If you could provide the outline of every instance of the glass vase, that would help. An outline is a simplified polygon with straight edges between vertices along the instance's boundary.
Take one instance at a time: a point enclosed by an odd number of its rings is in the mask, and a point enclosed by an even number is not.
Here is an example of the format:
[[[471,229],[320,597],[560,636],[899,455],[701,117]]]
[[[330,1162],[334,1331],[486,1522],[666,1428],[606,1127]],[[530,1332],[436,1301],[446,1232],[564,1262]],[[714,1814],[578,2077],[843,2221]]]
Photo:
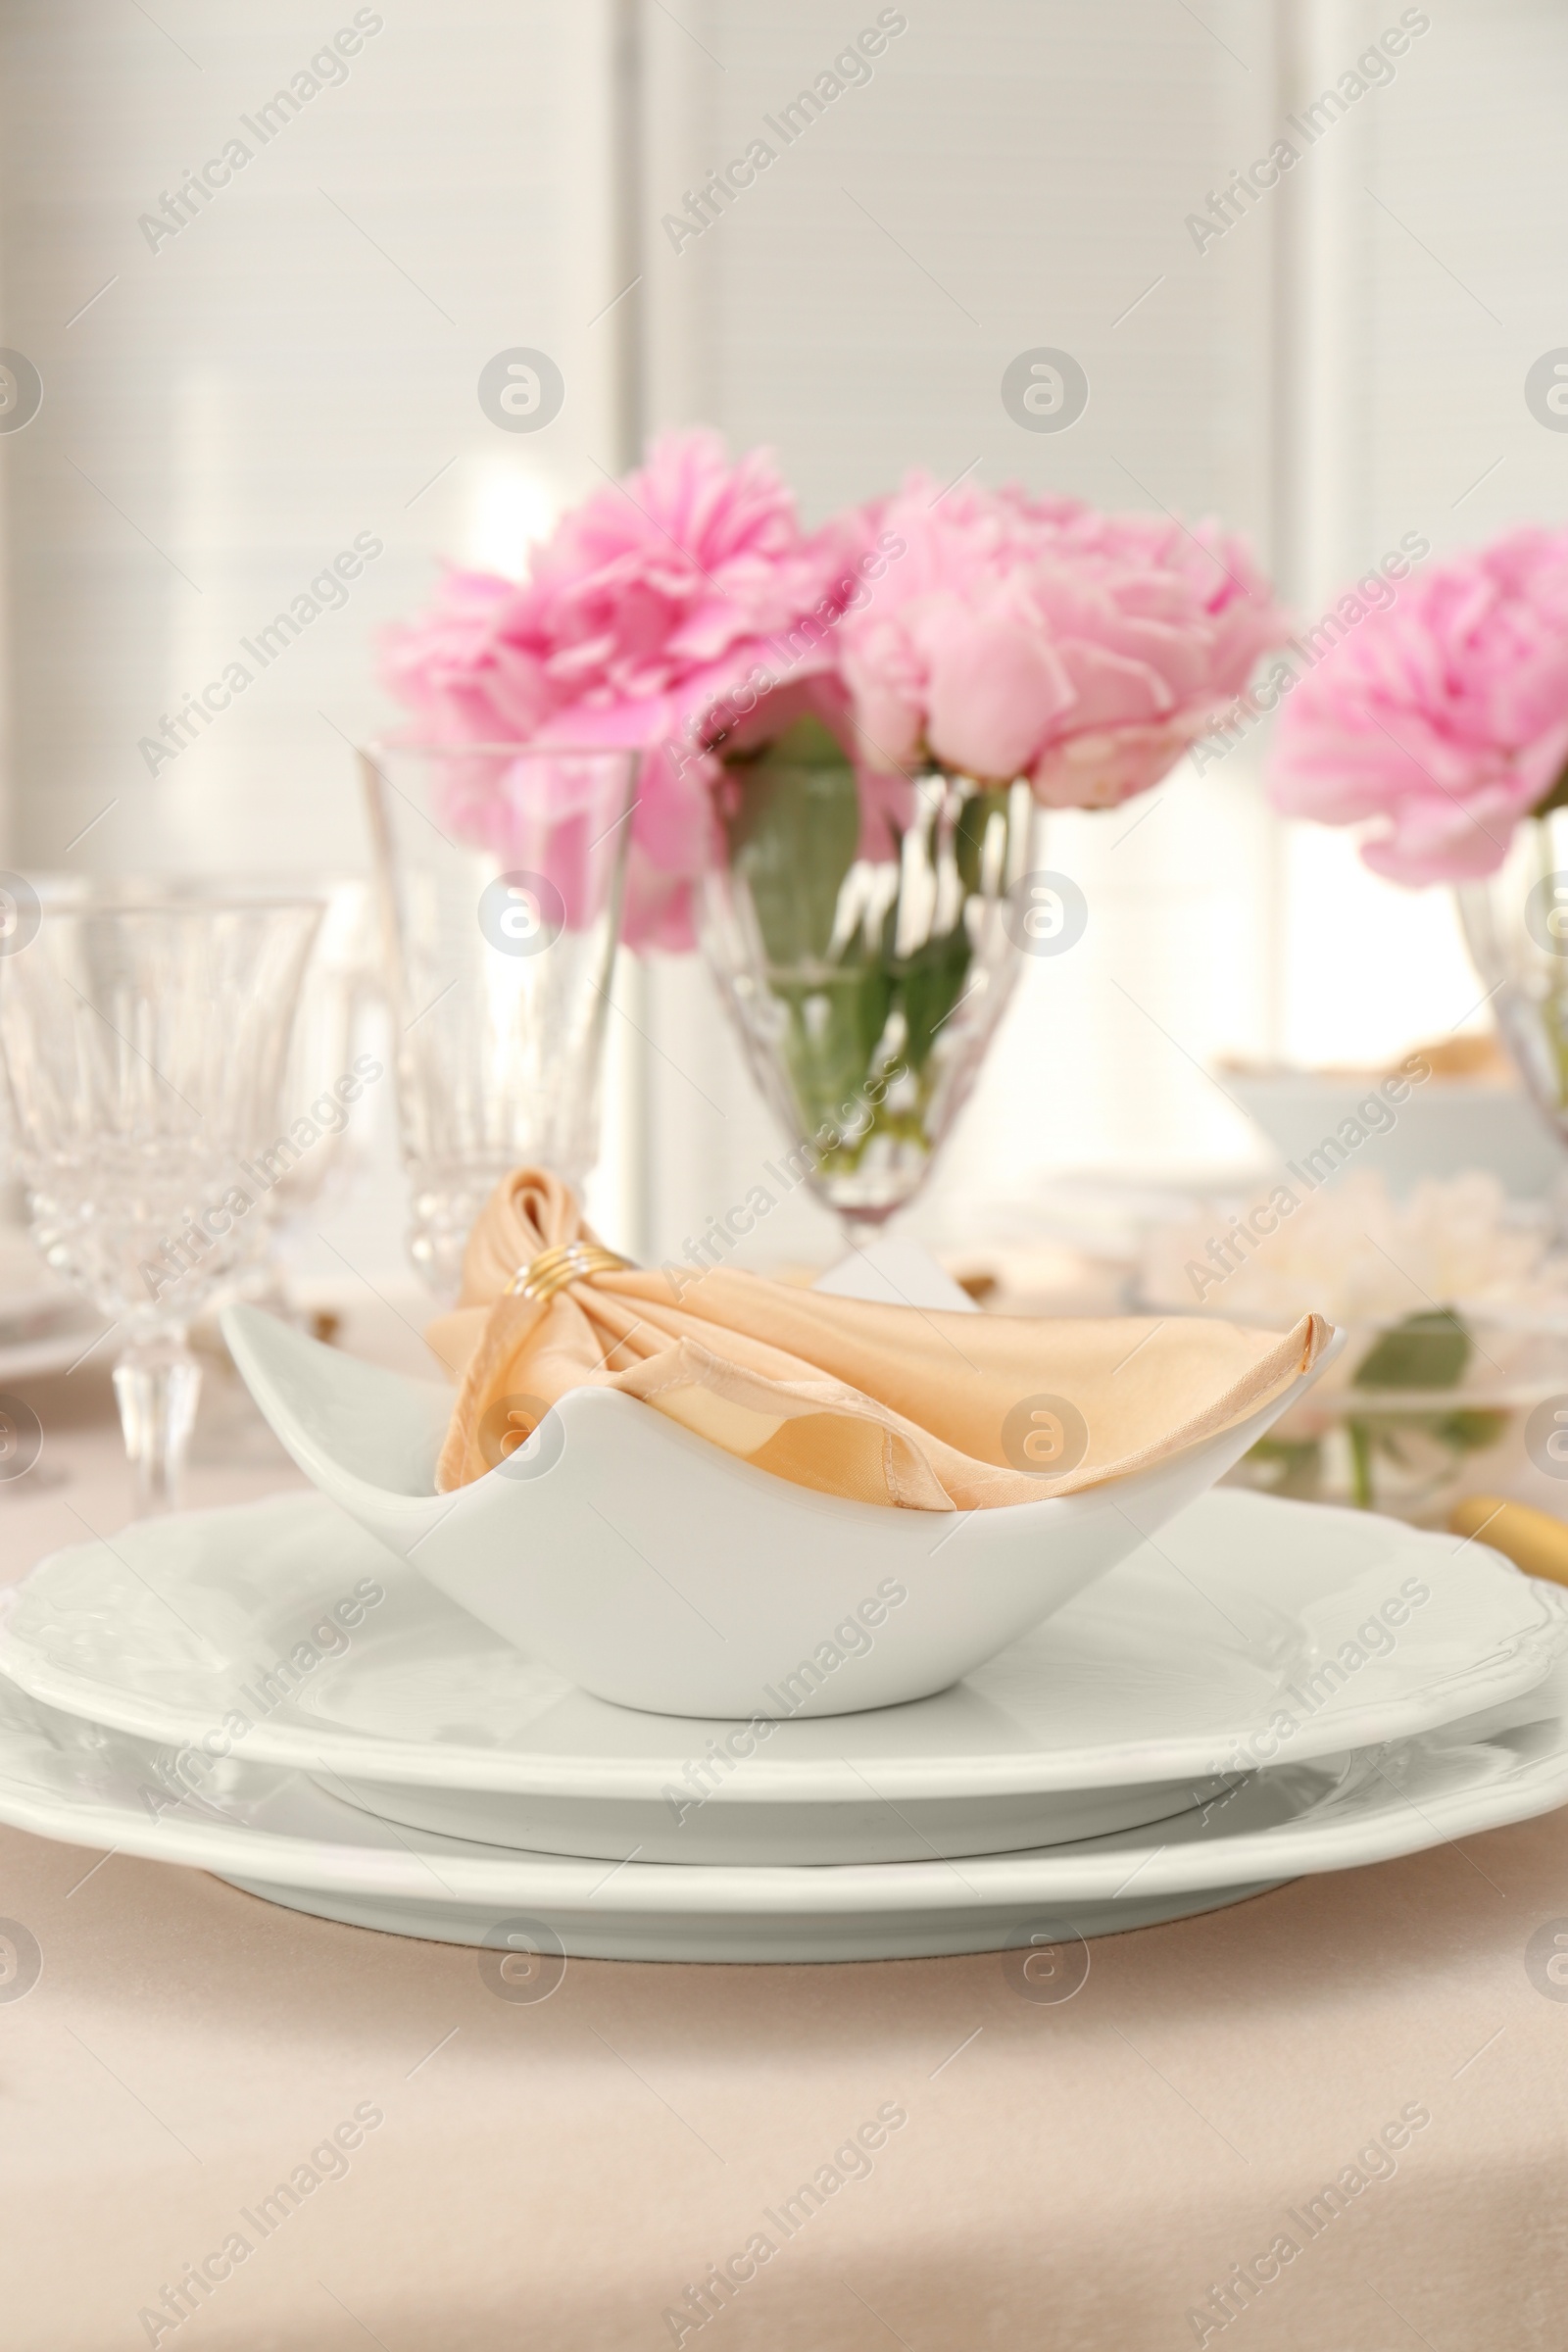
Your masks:
[[[1491,877],[1459,886],[1456,897],[1467,947],[1478,975],[1489,994],[1500,1035],[1533,1101],[1561,1144],[1568,1148],[1568,808],[1520,820],[1503,862]],[[1559,1217],[1565,1204],[1563,1181],[1558,1182]]]
[[[941,769],[862,787],[853,767],[823,744],[821,757],[793,756],[776,746],[755,760],[731,762],[720,802],[725,856],[705,883],[703,948],[761,1093],[787,1131],[810,1185],[838,1214],[851,1243],[866,1240],[916,1195],[968,1096],[1018,973],[1030,917],[1017,896],[1028,875],[1035,809],[1024,782],[993,787]]]

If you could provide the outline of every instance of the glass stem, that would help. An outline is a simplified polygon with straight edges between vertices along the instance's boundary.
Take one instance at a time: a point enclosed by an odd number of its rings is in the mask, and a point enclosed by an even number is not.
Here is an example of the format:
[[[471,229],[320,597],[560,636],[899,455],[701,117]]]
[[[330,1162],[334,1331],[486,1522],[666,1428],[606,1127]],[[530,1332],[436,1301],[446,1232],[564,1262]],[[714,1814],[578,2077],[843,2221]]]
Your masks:
[[[135,1475],[135,1515],[151,1516],[178,1509],[185,1457],[195,1418],[201,1381],[201,1368],[180,1329],[129,1347],[119,1360],[113,1375],[127,1456]]]

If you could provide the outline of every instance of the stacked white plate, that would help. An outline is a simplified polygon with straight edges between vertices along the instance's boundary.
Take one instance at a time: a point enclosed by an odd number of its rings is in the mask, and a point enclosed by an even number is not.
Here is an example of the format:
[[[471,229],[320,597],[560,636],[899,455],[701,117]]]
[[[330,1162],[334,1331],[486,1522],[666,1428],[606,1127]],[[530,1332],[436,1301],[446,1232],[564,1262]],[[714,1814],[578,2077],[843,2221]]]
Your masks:
[[[43,1561],[12,1597],[0,1630],[0,1819],[57,1839],[190,1864],[300,1911],[386,1931],[543,1955],[730,1961],[839,1960],[949,1953],[1051,1943],[1201,1912],[1305,1874],[1366,1864],[1543,1812],[1568,1800],[1568,1610],[1556,1589],[1530,1582],[1486,1548],[1372,1517],[1216,1489],[1043,1625],[940,1695],[872,1712],[759,1726],[640,1713],[593,1698],[486,1629],[314,1493],[139,1526]],[[549,1989],[548,1960],[526,1959],[517,1997]]]

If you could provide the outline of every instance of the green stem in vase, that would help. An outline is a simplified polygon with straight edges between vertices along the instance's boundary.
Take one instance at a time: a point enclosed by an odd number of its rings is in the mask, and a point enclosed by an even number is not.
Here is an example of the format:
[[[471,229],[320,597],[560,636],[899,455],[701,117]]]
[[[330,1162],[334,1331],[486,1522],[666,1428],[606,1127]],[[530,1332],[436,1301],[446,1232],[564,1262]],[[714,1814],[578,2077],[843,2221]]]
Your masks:
[[[970,792],[951,819],[951,841],[941,837],[945,815],[926,805],[915,817],[932,835],[919,852],[932,873],[946,864],[948,927],[900,947],[910,914],[903,888],[878,891],[878,868],[859,865],[861,814],[857,777],[836,739],[819,719],[808,715],[760,750],[729,760],[731,792],[723,812],[731,871],[748,892],[764,957],[766,991],[785,1015],[781,1054],[805,1135],[831,1138],[818,1165],[828,1175],[855,1174],[878,1138],[923,1154],[931,1149],[928,1115],[938,1083],[936,1046],[970,986],[974,953],[967,906],[986,888],[985,852],[992,816],[1008,811],[1007,788]],[[890,822],[889,833],[902,877],[907,840]]]

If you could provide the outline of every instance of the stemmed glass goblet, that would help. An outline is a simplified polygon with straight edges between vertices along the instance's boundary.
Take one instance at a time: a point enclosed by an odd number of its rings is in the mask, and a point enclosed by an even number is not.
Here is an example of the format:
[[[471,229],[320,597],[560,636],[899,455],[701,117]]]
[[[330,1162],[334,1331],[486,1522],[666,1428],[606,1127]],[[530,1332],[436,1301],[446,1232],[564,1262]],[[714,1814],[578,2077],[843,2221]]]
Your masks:
[[[199,1394],[200,1368],[185,1339],[191,1317],[267,1244],[265,1201],[280,1140],[280,1086],[299,983],[321,913],[319,902],[176,898],[131,902],[112,892],[31,906],[7,933],[0,961],[0,1040],[18,1170],[25,1189],[33,1240],[48,1263],[86,1293],[123,1337],[114,1378],[139,1514],[173,1509]]]

